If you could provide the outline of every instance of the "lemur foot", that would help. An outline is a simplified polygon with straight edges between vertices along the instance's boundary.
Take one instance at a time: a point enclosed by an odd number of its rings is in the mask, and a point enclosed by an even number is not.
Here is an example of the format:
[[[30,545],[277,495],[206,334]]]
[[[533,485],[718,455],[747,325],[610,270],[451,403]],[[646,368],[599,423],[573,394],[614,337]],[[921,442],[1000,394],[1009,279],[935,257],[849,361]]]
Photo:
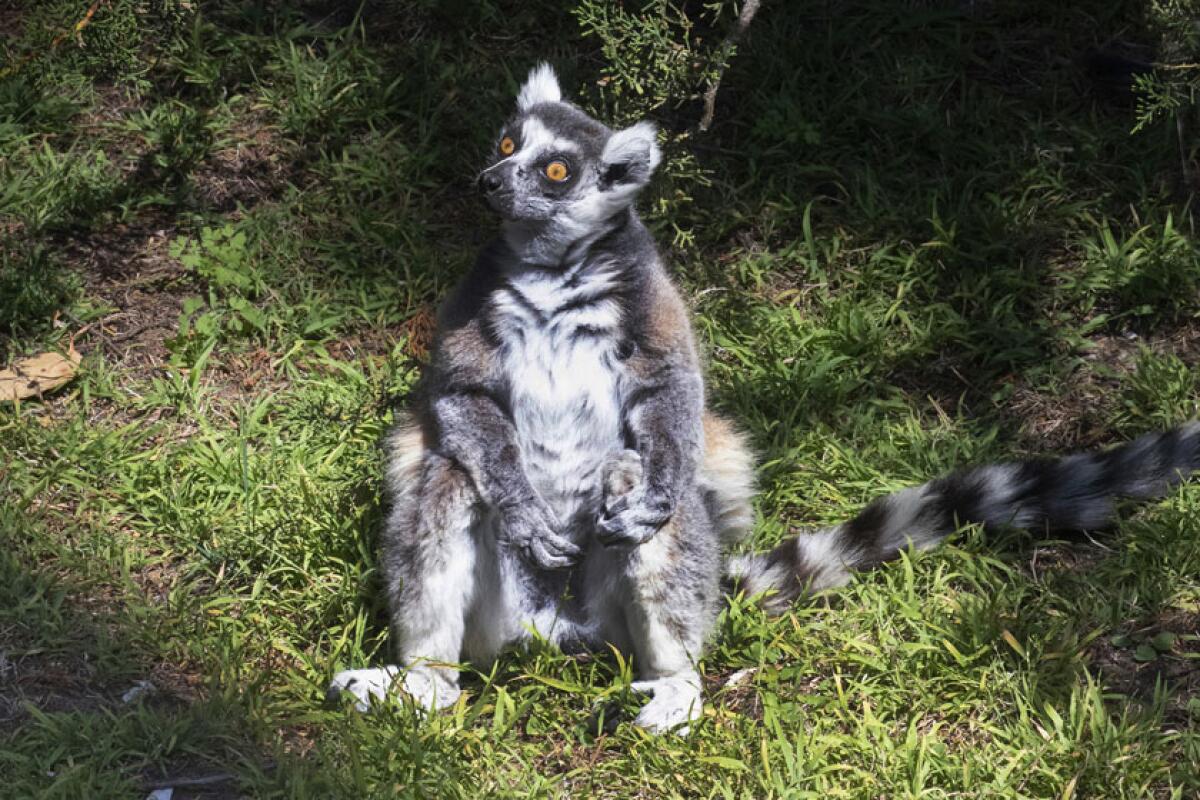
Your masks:
[[[699,676],[694,673],[685,673],[652,680],[634,682],[631,687],[635,692],[652,695],[651,699],[641,710],[634,723],[652,733],[661,734],[670,732],[685,737],[690,731],[689,723],[699,718],[703,711]]]
[[[636,450],[627,449],[609,455],[602,469],[604,485],[604,501],[606,511],[611,511],[616,501],[633,491],[641,483],[643,475],[642,460],[640,455]]]
[[[609,455],[603,469],[604,491],[604,510],[597,521],[597,535],[600,542],[606,546],[623,545],[639,545],[649,541],[669,519],[673,510],[665,498],[654,496],[647,492],[643,480],[643,468],[641,456],[635,450],[625,450]]]
[[[349,692],[355,699],[355,708],[362,713],[370,712],[373,702],[383,702],[393,690],[393,683],[399,671],[399,667],[389,666],[382,668],[372,668],[341,671],[334,676],[327,692],[327,698],[337,699],[345,692]]]
[[[372,668],[342,671],[335,675],[326,694],[333,698],[340,697],[343,692],[349,692],[355,699],[355,709],[363,713],[370,713],[373,704],[384,703],[389,696],[408,695],[416,705],[427,710],[437,710],[454,705],[461,693],[460,689],[437,670],[426,667],[414,667],[404,671],[395,665],[379,668]]]

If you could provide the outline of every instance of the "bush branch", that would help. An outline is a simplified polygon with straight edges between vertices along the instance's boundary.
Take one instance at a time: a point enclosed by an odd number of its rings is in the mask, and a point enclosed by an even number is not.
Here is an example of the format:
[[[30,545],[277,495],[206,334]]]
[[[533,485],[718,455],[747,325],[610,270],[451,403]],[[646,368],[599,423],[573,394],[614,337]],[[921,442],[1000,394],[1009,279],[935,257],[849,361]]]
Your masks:
[[[698,127],[701,132],[707,131],[712,124],[715,112],[715,104],[721,81],[734,50],[760,8],[761,0],[746,0],[738,16],[737,22],[722,44],[718,56],[719,69],[713,81],[704,94],[704,109]]]

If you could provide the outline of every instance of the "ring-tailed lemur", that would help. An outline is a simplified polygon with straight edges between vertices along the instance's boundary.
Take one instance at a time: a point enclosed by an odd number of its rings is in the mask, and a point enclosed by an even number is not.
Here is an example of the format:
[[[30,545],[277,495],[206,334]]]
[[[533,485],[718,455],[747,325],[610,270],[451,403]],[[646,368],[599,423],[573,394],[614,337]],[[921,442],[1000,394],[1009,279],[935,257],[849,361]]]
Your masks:
[[[1160,493],[1200,461],[1200,425],[1146,437],[1105,453],[975,468],[876,500],[849,523],[788,539],[770,552],[723,560],[723,552],[752,527],[753,460],[742,437],[724,420],[705,409],[702,377],[688,314],[632,204],[661,159],[653,125],[644,122],[615,132],[563,100],[556,77],[545,64],[534,69],[519,93],[517,113],[499,133],[494,163],[479,175],[479,185],[504,220],[502,237],[487,247],[442,308],[433,355],[410,419],[399,423],[387,440],[390,511],[382,538],[382,561],[398,665],[340,672],[330,691],[350,690],[361,708],[398,690],[430,709],[451,704],[459,697],[457,662],[485,663],[535,632],[569,650],[615,645],[632,653],[641,679],[634,687],[653,696],[635,722],[654,731],[683,727],[702,711],[696,664],[722,601],[722,577],[779,610],[804,592],[843,585],[853,571],[878,565],[909,546],[930,547],[963,523],[1091,529],[1109,521],[1113,496],[1149,497]]]

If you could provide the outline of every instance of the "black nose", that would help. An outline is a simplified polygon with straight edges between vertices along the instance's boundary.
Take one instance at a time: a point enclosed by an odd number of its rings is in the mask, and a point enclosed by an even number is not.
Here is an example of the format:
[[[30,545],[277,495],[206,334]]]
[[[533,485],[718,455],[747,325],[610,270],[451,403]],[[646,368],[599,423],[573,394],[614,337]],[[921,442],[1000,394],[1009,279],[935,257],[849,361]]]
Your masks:
[[[481,189],[486,193],[491,193],[497,190],[502,186],[502,182],[501,178],[493,173],[485,173],[480,175],[478,182]]]

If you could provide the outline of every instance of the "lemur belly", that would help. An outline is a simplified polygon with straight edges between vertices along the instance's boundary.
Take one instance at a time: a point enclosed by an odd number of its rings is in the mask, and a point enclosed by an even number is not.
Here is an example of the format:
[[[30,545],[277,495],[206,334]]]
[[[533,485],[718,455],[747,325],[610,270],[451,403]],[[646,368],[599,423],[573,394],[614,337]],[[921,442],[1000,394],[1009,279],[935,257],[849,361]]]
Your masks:
[[[606,455],[619,447],[619,421],[614,400],[615,388],[612,376],[605,373],[598,355],[588,347],[589,352],[561,359],[559,367],[549,367],[547,372],[524,370],[520,378],[528,380],[527,387],[514,393],[514,412],[523,461],[530,481],[566,524],[599,502],[599,469]],[[562,390],[550,403],[540,392],[566,383],[574,384],[570,389]]]
[[[593,519],[600,501],[599,470],[606,456],[621,447],[621,420],[622,362],[616,357],[619,317],[616,303],[604,294],[610,285],[608,275],[599,274],[570,286],[569,274],[510,281],[512,302],[504,305],[503,349],[510,401],[522,460],[531,483],[567,525]]]
[[[618,377],[612,369],[614,347],[606,341],[597,341],[588,337],[572,341],[570,333],[546,335],[531,331],[512,353],[511,393],[512,409],[523,462],[530,481],[566,524],[599,502],[599,468],[608,454],[620,447],[620,423],[618,397]]]
[[[588,538],[602,501],[600,470],[609,454],[622,448],[621,421],[623,362],[617,355],[620,320],[616,303],[604,295],[613,284],[603,272],[581,279],[576,271],[574,280],[571,272],[513,278],[495,294],[496,332],[502,341],[501,350],[510,406],[524,468],[531,483],[561,519],[564,533],[581,545]],[[531,628],[555,641],[590,636],[591,626],[578,602],[568,602],[570,571],[541,571],[511,553],[500,557],[496,603],[478,610],[472,627],[488,631],[489,641],[466,645],[472,659],[490,657],[504,645],[525,637]]]

